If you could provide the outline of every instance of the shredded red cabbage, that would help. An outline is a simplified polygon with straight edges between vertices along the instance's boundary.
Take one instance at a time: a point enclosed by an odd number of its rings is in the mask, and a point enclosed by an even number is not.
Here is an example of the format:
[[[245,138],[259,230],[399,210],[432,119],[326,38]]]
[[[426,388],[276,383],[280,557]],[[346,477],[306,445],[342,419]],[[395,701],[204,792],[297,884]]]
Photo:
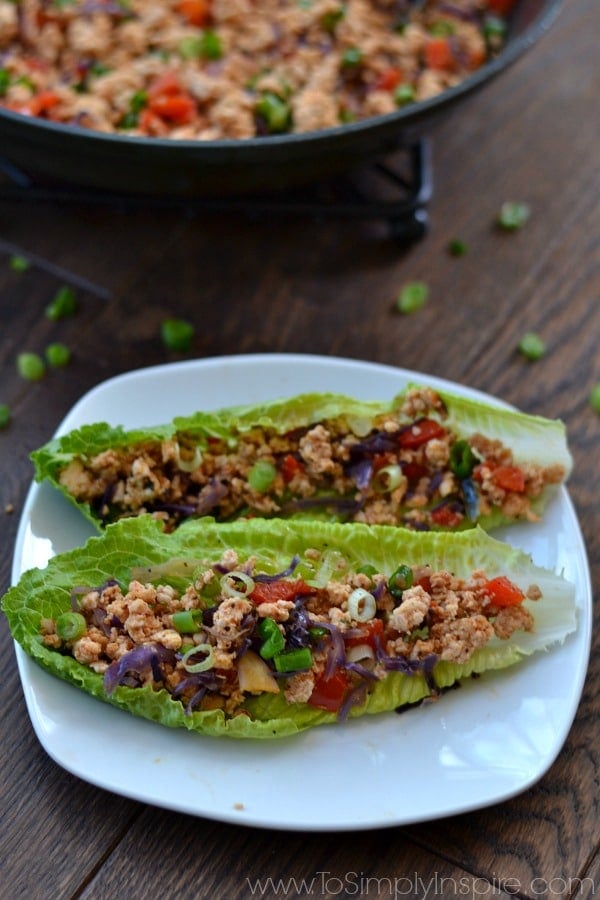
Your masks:
[[[255,582],[268,583],[274,582],[290,576],[294,572],[300,561],[299,555],[295,555],[292,559],[290,565],[285,569],[277,574],[269,575],[260,573],[253,576]]]
[[[144,677],[150,672],[154,682],[164,682],[163,664],[168,663],[174,666],[176,659],[174,652],[159,644],[150,644],[137,647],[127,653],[122,657],[111,664],[104,675],[104,689],[109,696],[119,685],[138,686],[143,683]]]

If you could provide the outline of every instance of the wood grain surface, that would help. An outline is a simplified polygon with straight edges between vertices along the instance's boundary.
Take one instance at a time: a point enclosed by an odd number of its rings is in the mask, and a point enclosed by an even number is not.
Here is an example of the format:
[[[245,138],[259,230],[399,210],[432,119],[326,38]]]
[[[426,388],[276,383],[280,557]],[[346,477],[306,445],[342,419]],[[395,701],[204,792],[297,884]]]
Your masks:
[[[27,454],[49,438],[78,397],[107,378],[139,367],[185,358],[164,349],[159,324],[170,314],[191,320],[197,328],[191,357],[264,352],[300,352],[363,359],[420,370],[489,391],[527,411],[565,419],[575,465],[569,488],[586,541],[594,589],[600,584],[600,415],[589,405],[589,390],[600,381],[600,237],[598,0],[567,0],[550,32],[499,78],[431,129],[434,182],[427,237],[410,247],[394,241],[380,223],[255,215],[250,212],[131,211],[85,205],[0,200],[0,402],[11,406],[11,424],[0,431],[0,589],[8,588],[16,526],[33,473]],[[9,631],[0,620],[2,718],[0,748],[0,895],[7,900],[39,900],[256,897],[257,879],[272,878],[263,897],[536,898],[591,898],[600,894],[598,697],[600,678],[597,635],[582,700],[564,748],[548,773],[523,795],[490,808],[432,823],[363,833],[301,834],[236,827],[150,807],[106,792],[68,774],[45,754],[32,730],[25,707]],[[42,352],[54,340],[72,348],[72,363],[35,384],[18,376],[15,357],[23,350]],[[429,302],[416,314],[403,317],[394,308],[401,286],[417,279],[429,284]],[[505,234],[494,223],[505,200],[527,201],[533,213],[523,230]],[[67,283],[75,289],[79,309],[73,318],[52,323],[43,312],[58,289]],[[525,331],[536,331],[548,345],[545,357],[527,362],[516,349]],[[13,272],[8,260],[17,253],[33,262],[27,272]],[[458,259],[447,251],[453,238],[464,240],[468,252]],[[327,802],[327,786],[316,783],[315,802]]]

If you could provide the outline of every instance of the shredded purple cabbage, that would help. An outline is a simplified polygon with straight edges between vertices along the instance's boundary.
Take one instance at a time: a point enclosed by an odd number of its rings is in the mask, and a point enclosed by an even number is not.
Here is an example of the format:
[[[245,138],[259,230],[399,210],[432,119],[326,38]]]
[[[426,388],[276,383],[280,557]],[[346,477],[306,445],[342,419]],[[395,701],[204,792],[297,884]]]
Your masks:
[[[472,521],[476,521],[479,515],[479,499],[477,489],[472,478],[466,478],[461,481],[461,486],[467,517]]]
[[[294,572],[300,561],[299,555],[295,555],[292,559],[290,565],[282,571],[276,574],[270,575],[259,573],[254,576],[254,582],[269,583],[275,582],[290,576]]]
[[[119,685],[138,686],[142,684],[146,675],[150,673],[154,682],[164,682],[164,674],[162,666],[166,663],[174,665],[176,660],[174,652],[166,648],[161,644],[150,644],[137,647],[127,653],[122,657],[111,664],[104,675],[104,689],[109,696]]]

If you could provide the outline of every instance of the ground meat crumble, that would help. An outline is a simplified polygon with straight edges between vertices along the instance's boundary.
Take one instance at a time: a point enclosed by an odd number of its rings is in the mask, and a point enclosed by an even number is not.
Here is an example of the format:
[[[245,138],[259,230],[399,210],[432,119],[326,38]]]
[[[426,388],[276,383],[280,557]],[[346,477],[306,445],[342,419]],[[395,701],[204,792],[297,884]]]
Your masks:
[[[207,437],[199,444],[183,432],[168,440],[150,440],[131,446],[107,449],[91,457],[76,456],[59,471],[59,482],[78,502],[90,504],[93,513],[104,523],[147,512],[164,522],[165,530],[172,530],[186,517],[208,515],[222,521],[239,515],[284,517],[303,510],[317,512],[325,508],[341,518],[371,524],[403,525],[416,530],[461,528],[497,511],[506,519],[536,520],[535,501],[550,485],[559,484],[566,474],[562,465],[517,464],[508,446],[477,433],[461,440],[447,424],[443,400],[430,388],[409,389],[401,409],[378,417],[368,435],[358,437],[344,418],[319,422],[282,434],[263,427],[232,435],[229,440]]]
[[[132,579],[125,588],[112,580],[97,588],[75,589],[78,612],[65,615],[76,620],[77,631],[66,635],[61,618],[41,620],[41,640],[50,649],[71,656],[103,677],[107,694],[118,686],[164,688],[183,703],[187,713],[219,708],[229,715],[248,714],[245,704],[250,696],[282,690],[288,703],[306,703],[333,711],[330,701],[323,705],[319,690],[334,677],[343,679],[336,707],[364,701],[365,691],[399,665],[406,674],[427,673],[430,689],[436,691],[430,674],[436,662],[464,663],[492,640],[508,640],[517,630],[533,631],[534,618],[522,602],[542,596],[537,584],[523,590],[503,576],[490,578],[481,569],[464,578],[428,566],[402,567],[406,587],[398,593],[395,573],[355,572],[347,568],[318,588],[294,573],[263,578],[253,558],[240,562],[235,551],[227,550],[217,562],[195,565],[194,582],[180,593],[171,586]],[[312,572],[325,565],[325,555],[312,549],[303,555]],[[360,607],[366,594],[370,607]]]
[[[388,0],[241,0],[36,0],[0,0],[0,105],[12,111],[103,132],[185,140],[243,139],[283,132],[309,132],[392,112],[403,106],[432,97],[464,80],[498,52],[505,40],[507,0],[500,11],[493,0],[456,0],[451,4],[434,0],[422,5]]]

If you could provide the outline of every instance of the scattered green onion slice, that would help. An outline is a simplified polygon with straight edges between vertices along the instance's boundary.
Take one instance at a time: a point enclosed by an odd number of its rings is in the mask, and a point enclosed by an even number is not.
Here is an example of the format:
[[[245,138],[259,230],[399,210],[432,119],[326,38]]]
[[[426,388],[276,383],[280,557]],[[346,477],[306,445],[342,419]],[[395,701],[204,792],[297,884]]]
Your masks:
[[[75,294],[72,288],[68,286],[63,286],[58,291],[51,302],[45,309],[46,317],[52,320],[58,320],[75,314],[77,304]]]
[[[375,615],[377,607],[375,599],[372,594],[363,588],[355,588],[348,598],[348,612],[351,618],[359,622],[366,622],[371,620]]]
[[[453,256],[457,257],[464,256],[468,252],[468,248],[465,242],[458,238],[454,238],[449,242],[448,247],[448,252]]]
[[[366,575],[371,578],[378,572],[377,568],[371,564],[367,563],[359,567],[357,570],[358,573]]]
[[[262,493],[268,490],[272,484],[277,474],[275,466],[270,461],[258,459],[253,465],[248,475],[248,482],[251,488],[257,492]]]
[[[311,668],[312,664],[312,654],[309,648],[297,648],[279,653],[274,658],[274,663],[275,667],[278,672],[292,672]]]
[[[429,291],[428,287],[424,282],[416,281],[407,284],[403,287],[396,301],[396,307],[401,313],[406,314],[414,313],[422,308],[428,299]]]
[[[65,366],[70,362],[71,356],[71,352],[67,346],[60,342],[56,342],[51,344],[46,348],[45,353],[46,358],[50,366],[55,367],[61,367]]]
[[[84,635],[87,629],[87,624],[83,615],[76,612],[67,612],[58,616],[56,623],[56,631],[57,635],[61,640],[68,641],[72,641],[76,640]]]
[[[0,404],[0,428],[4,428],[9,424],[10,420],[10,407],[6,404]]]
[[[182,352],[186,352],[190,349],[195,332],[194,326],[190,323],[184,320],[176,318],[168,318],[161,323],[161,337],[164,344],[169,350]]]
[[[173,613],[172,618],[173,626],[180,634],[192,634],[198,630],[198,621],[201,617],[202,613],[198,610],[181,610]]]
[[[452,446],[450,450],[450,466],[451,470],[460,480],[470,476],[478,462],[478,459],[474,453],[466,440],[458,440]]]
[[[589,395],[589,402],[591,406],[594,411],[600,414],[600,383],[596,383],[592,388]]]
[[[17,356],[17,366],[19,373],[24,379],[32,381],[39,381],[45,376],[46,370],[45,364],[42,358],[38,354],[30,352],[23,352]]]
[[[388,588],[394,599],[398,600],[402,599],[403,592],[412,586],[414,579],[413,572],[409,565],[401,564],[390,576],[388,580]]]
[[[27,271],[30,267],[30,263],[28,259],[22,256],[18,255],[14,255],[10,258],[10,262],[9,264],[12,271],[20,273]]]
[[[530,217],[531,213],[531,209],[529,205],[523,202],[508,201],[502,204],[498,217],[498,224],[503,230],[512,231],[518,230],[523,227]]]
[[[186,671],[193,674],[208,670],[214,666],[214,652],[212,646],[207,643],[202,643],[191,647],[182,656],[181,661]],[[204,659],[194,663],[188,661],[199,653],[206,653]]]
[[[518,344],[518,348],[521,354],[531,361],[539,360],[546,353],[546,345],[539,335],[533,332],[528,332],[522,336]]]
[[[375,491],[379,493],[390,493],[403,483],[403,476],[402,469],[400,465],[395,464],[383,467],[376,472],[372,480],[372,486]]]
[[[250,595],[254,589],[255,583],[253,579],[245,573],[240,571],[234,571],[223,575],[220,581],[222,593],[225,597],[234,598],[246,597]]]

